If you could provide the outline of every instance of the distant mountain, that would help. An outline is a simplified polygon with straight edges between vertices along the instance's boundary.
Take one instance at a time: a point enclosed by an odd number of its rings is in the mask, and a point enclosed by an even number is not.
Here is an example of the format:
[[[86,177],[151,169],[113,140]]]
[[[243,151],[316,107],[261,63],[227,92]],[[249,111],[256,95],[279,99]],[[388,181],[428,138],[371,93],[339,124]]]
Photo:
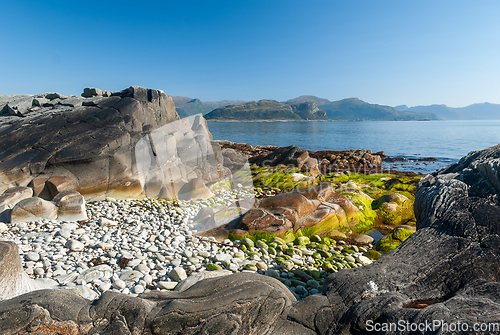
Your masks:
[[[319,98],[314,96],[300,96],[300,97],[286,101],[286,104],[302,101],[313,101],[317,103],[318,107],[326,112],[328,118],[336,120],[422,120],[424,119],[435,120],[439,118],[431,113],[420,113],[403,111],[399,111],[393,108],[393,107],[367,103],[357,98],[350,98],[332,102],[326,99]]]
[[[425,112],[435,113],[439,118],[445,119],[466,120],[500,120],[500,104],[482,103],[477,103],[464,107],[456,108],[443,105],[417,106],[406,109],[409,112],[416,112],[420,113]]]
[[[203,102],[200,100],[182,96],[172,96],[176,109],[176,110],[180,117],[186,117],[200,113],[204,115],[217,108],[229,105],[244,102],[241,100],[233,100],[213,101],[209,101]]]
[[[243,121],[266,120],[327,120],[326,113],[320,110],[314,102],[303,102],[291,104],[284,104],[274,100],[261,100],[256,102],[254,101],[237,104],[224,107],[218,108],[205,115],[206,120],[226,120]]]
[[[218,108],[236,104],[244,103],[246,101],[240,100],[223,100],[219,101],[205,101],[202,103],[209,107],[213,109],[211,110]]]
[[[408,107],[407,105],[399,105],[392,108],[396,109],[398,111],[405,111],[409,108]]]
[[[318,107],[322,105],[328,104],[332,102],[327,99],[325,99],[310,95],[303,95],[296,98],[288,100],[282,103],[289,104],[312,101],[316,103]]]

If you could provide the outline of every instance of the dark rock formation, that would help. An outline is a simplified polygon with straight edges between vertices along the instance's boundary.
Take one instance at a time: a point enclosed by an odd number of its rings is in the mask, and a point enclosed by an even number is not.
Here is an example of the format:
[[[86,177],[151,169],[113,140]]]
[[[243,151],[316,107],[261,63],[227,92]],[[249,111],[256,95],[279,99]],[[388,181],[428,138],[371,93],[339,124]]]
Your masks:
[[[72,290],[42,290],[29,293],[7,301],[0,302],[0,333],[5,334],[21,333],[70,334],[222,334],[316,334],[312,331],[299,323],[287,320],[286,315],[295,299],[285,286],[273,278],[247,273],[241,273],[228,276],[203,280],[183,291],[159,292],[146,293],[137,298],[117,293],[106,292],[96,301],[88,301]]]
[[[255,164],[259,166],[269,166],[288,165],[297,167],[303,171],[308,172],[312,175],[315,176],[319,174],[318,163],[316,159],[310,157],[308,152],[295,146],[289,146],[280,148],[268,154],[261,154],[250,158],[249,161],[251,164]]]
[[[340,272],[330,277],[325,284],[324,292],[332,304],[338,303],[334,312],[337,330],[346,333],[367,330],[367,321],[396,323],[400,320],[411,323],[421,323],[441,320],[449,324],[466,323],[471,331],[475,323],[498,322],[500,310],[500,287],[498,283],[500,270],[500,206],[498,198],[498,191],[495,187],[500,171],[497,164],[500,156],[500,145],[469,154],[458,163],[421,180],[414,205],[417,221],[417,231],[398,248],[372,265],[358,269]],[[442,334],[455,333],[443,327]],[[484,331],[481,333],[500,333],[498,328],[494,331]],[[381,334],[393,334],[393,331],[382,331]]]

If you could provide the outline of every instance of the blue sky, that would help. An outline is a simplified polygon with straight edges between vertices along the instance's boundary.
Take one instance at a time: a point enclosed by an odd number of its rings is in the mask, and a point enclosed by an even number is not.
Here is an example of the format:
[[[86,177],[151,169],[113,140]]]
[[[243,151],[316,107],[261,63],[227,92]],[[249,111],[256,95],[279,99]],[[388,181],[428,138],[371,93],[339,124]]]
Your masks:
[[[115,91],[134,85],[160,89],[171,95],[180,95],[207,100],[238,99],[245,100],[274,99],[282,101],[307,93],[332,100],[356,97],[368,102],[394,106],[401,104],[414,105],[445,104],[455,107],[481,102],[500,103],[500,1],[383,1],[292,1],[127,1],[16,1],[1,1],[0,40],[3,46],[0,55],[0,94],[39,93],[50,91],[77,95],[89,86]]]

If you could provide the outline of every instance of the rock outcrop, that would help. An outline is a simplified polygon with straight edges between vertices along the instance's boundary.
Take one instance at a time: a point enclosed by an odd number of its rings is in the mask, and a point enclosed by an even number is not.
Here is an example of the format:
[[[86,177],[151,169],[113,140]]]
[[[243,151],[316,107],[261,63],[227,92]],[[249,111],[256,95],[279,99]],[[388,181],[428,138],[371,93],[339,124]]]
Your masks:
[[[14,186],[31,186],[35,194],[49,201],[61,191],[77,191],[89,199],[102,199],[107,196],[118,198],[150,196],[156,197],[175,198],[180,188],[191,179],[198,178],[205,183],[223,180],[229,174],[222,167],[222,157],[219,146],[211,144],[211,136],[202,117],[180,120],[171,97],[160,91],[133,86],[120,92],[113,93],[87,87],[81,97],[72,96],[66,97],[56,93],[49,93],[33,96],[2,97],[0,101],[0,144],[4,149],[0,154],[0,192]]]
[[[250,158],[249,161],[251,164],[255,164],[259,166],[272,166],[285,165],[294,166],[305,172],[309,172],[313,176],[319,175],[318,162],[316,159],[310,157],[308,152],[296,146],[289,146],[280,148],[270,153],[257,155]]]

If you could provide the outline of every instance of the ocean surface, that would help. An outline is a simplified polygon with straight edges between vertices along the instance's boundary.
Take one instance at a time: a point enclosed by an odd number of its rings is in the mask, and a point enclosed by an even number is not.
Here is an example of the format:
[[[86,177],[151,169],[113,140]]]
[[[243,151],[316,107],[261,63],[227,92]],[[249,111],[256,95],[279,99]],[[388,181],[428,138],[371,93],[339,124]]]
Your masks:
[[[500,120],[476,120],[472,121],[456,120],[443,120],[439,121],[369,121],[351,122],[347,121],[325,122],[311,121],[307,122],[289,121],[265,122],[209,122],[208,127],[215,140],[226,140],[253,145],[267,145],[284,146],[295,145],[310,151],[331,150],[346,150],[367,149],[373,152],[384,151],[387,156],[402,157],[403,161],[396,163],[386,163],[386,167],[398,170],[408,170],[425,173],[432,172],[440,168],[457,161],[471,151],[480,150],[500,143]],[[427,157],[437,158],[438,162],[416,162],[414,158],[425,158]]]

